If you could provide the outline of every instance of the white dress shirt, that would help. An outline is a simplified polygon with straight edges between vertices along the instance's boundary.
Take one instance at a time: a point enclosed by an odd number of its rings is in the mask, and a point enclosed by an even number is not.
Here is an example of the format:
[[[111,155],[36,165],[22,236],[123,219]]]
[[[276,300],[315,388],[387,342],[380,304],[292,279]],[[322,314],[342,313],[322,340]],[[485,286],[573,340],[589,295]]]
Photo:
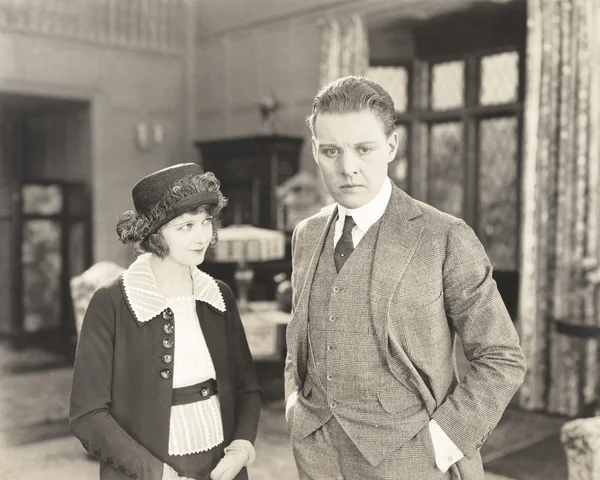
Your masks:
[[[335,224],[334,237],[334,247],[341,237],[345,218],[346,215],[351,215],[356,224],[352,231],[352,236],[354,247],[358,245],[371,226],[375,224],[384,214],[390,200],[392,191],[391,179],[387,178],[377,195],[369,202],[363,206],[355,209],[350,209],[338,204],[338,218]],[[432,419],[429,424],[429,429],[434,449],[436,464],[439,470],[445,472],[449,469],[451,465],[463,458],[464,454],[446,434],[436,421]]]

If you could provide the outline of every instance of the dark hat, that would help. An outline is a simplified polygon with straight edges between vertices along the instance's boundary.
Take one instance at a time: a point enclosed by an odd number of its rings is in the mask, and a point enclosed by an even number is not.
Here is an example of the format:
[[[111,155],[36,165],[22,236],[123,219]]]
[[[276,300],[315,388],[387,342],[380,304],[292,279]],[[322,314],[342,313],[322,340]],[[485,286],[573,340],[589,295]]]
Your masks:
[[[203,169],[196,163],[182,163],[165,168],[146,176],[136,183],[132,190],[132,196],[135,210],[148,218],[152,218],[151,211],[162,201],[167,208],[166,217],[154,222],[150,233],[154,233],[161,227],[173,219],[202,205],[219,205],[219,194],[215,191],[204,191],[191,194],[173,203],[167,201],[167,193],[173,186],[175,182],[185,177],[191,177],[204,174]]]

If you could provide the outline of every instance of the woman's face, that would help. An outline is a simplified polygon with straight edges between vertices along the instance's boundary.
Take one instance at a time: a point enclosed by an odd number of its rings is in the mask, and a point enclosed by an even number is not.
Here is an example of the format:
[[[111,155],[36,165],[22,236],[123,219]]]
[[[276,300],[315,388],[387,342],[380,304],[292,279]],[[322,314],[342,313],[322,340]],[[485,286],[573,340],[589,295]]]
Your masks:
[[[204,261],[206,250],[209,246],[213,236],[213,217],[205,211],[201,210],[197,212],[192,212],[186,213],[172,220],[163,227],[160,232],[169,249],[169,252],[166,258],[185,266],[195,266],[200,264]]]

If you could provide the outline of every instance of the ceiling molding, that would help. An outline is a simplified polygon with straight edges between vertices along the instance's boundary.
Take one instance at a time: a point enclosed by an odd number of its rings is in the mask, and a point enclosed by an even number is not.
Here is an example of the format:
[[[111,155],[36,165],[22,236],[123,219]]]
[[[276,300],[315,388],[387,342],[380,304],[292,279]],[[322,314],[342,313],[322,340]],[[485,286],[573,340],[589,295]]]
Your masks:
[[[498,0],[284,0],[255,0],[246,4],[246,0],[221,0],[217,2],[199,2],[196,7],[196,24],[197,40],[201,42],[225,35],[253,29],[279,22],[324,17],[357,14],[363,15],[370,27],[383,28],[397,23],[418,22],[451,12],[463,10],[477,4],[488,3],[498,3]]]

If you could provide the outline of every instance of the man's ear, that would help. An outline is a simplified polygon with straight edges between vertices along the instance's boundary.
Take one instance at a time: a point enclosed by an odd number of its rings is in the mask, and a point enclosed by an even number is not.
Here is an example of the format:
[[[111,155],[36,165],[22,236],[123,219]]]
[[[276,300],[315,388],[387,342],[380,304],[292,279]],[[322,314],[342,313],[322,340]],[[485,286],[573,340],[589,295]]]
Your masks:
[[[313,157],[316,163],[318,163],[318,141],[315,137],[314,134],[311,138],[311,142],[312,150]]]
[[[398,134],[396,130],[389,136],[388,140],[389,154],[388,164],[389,163],[395,159],[399,146],[398,138]]]

